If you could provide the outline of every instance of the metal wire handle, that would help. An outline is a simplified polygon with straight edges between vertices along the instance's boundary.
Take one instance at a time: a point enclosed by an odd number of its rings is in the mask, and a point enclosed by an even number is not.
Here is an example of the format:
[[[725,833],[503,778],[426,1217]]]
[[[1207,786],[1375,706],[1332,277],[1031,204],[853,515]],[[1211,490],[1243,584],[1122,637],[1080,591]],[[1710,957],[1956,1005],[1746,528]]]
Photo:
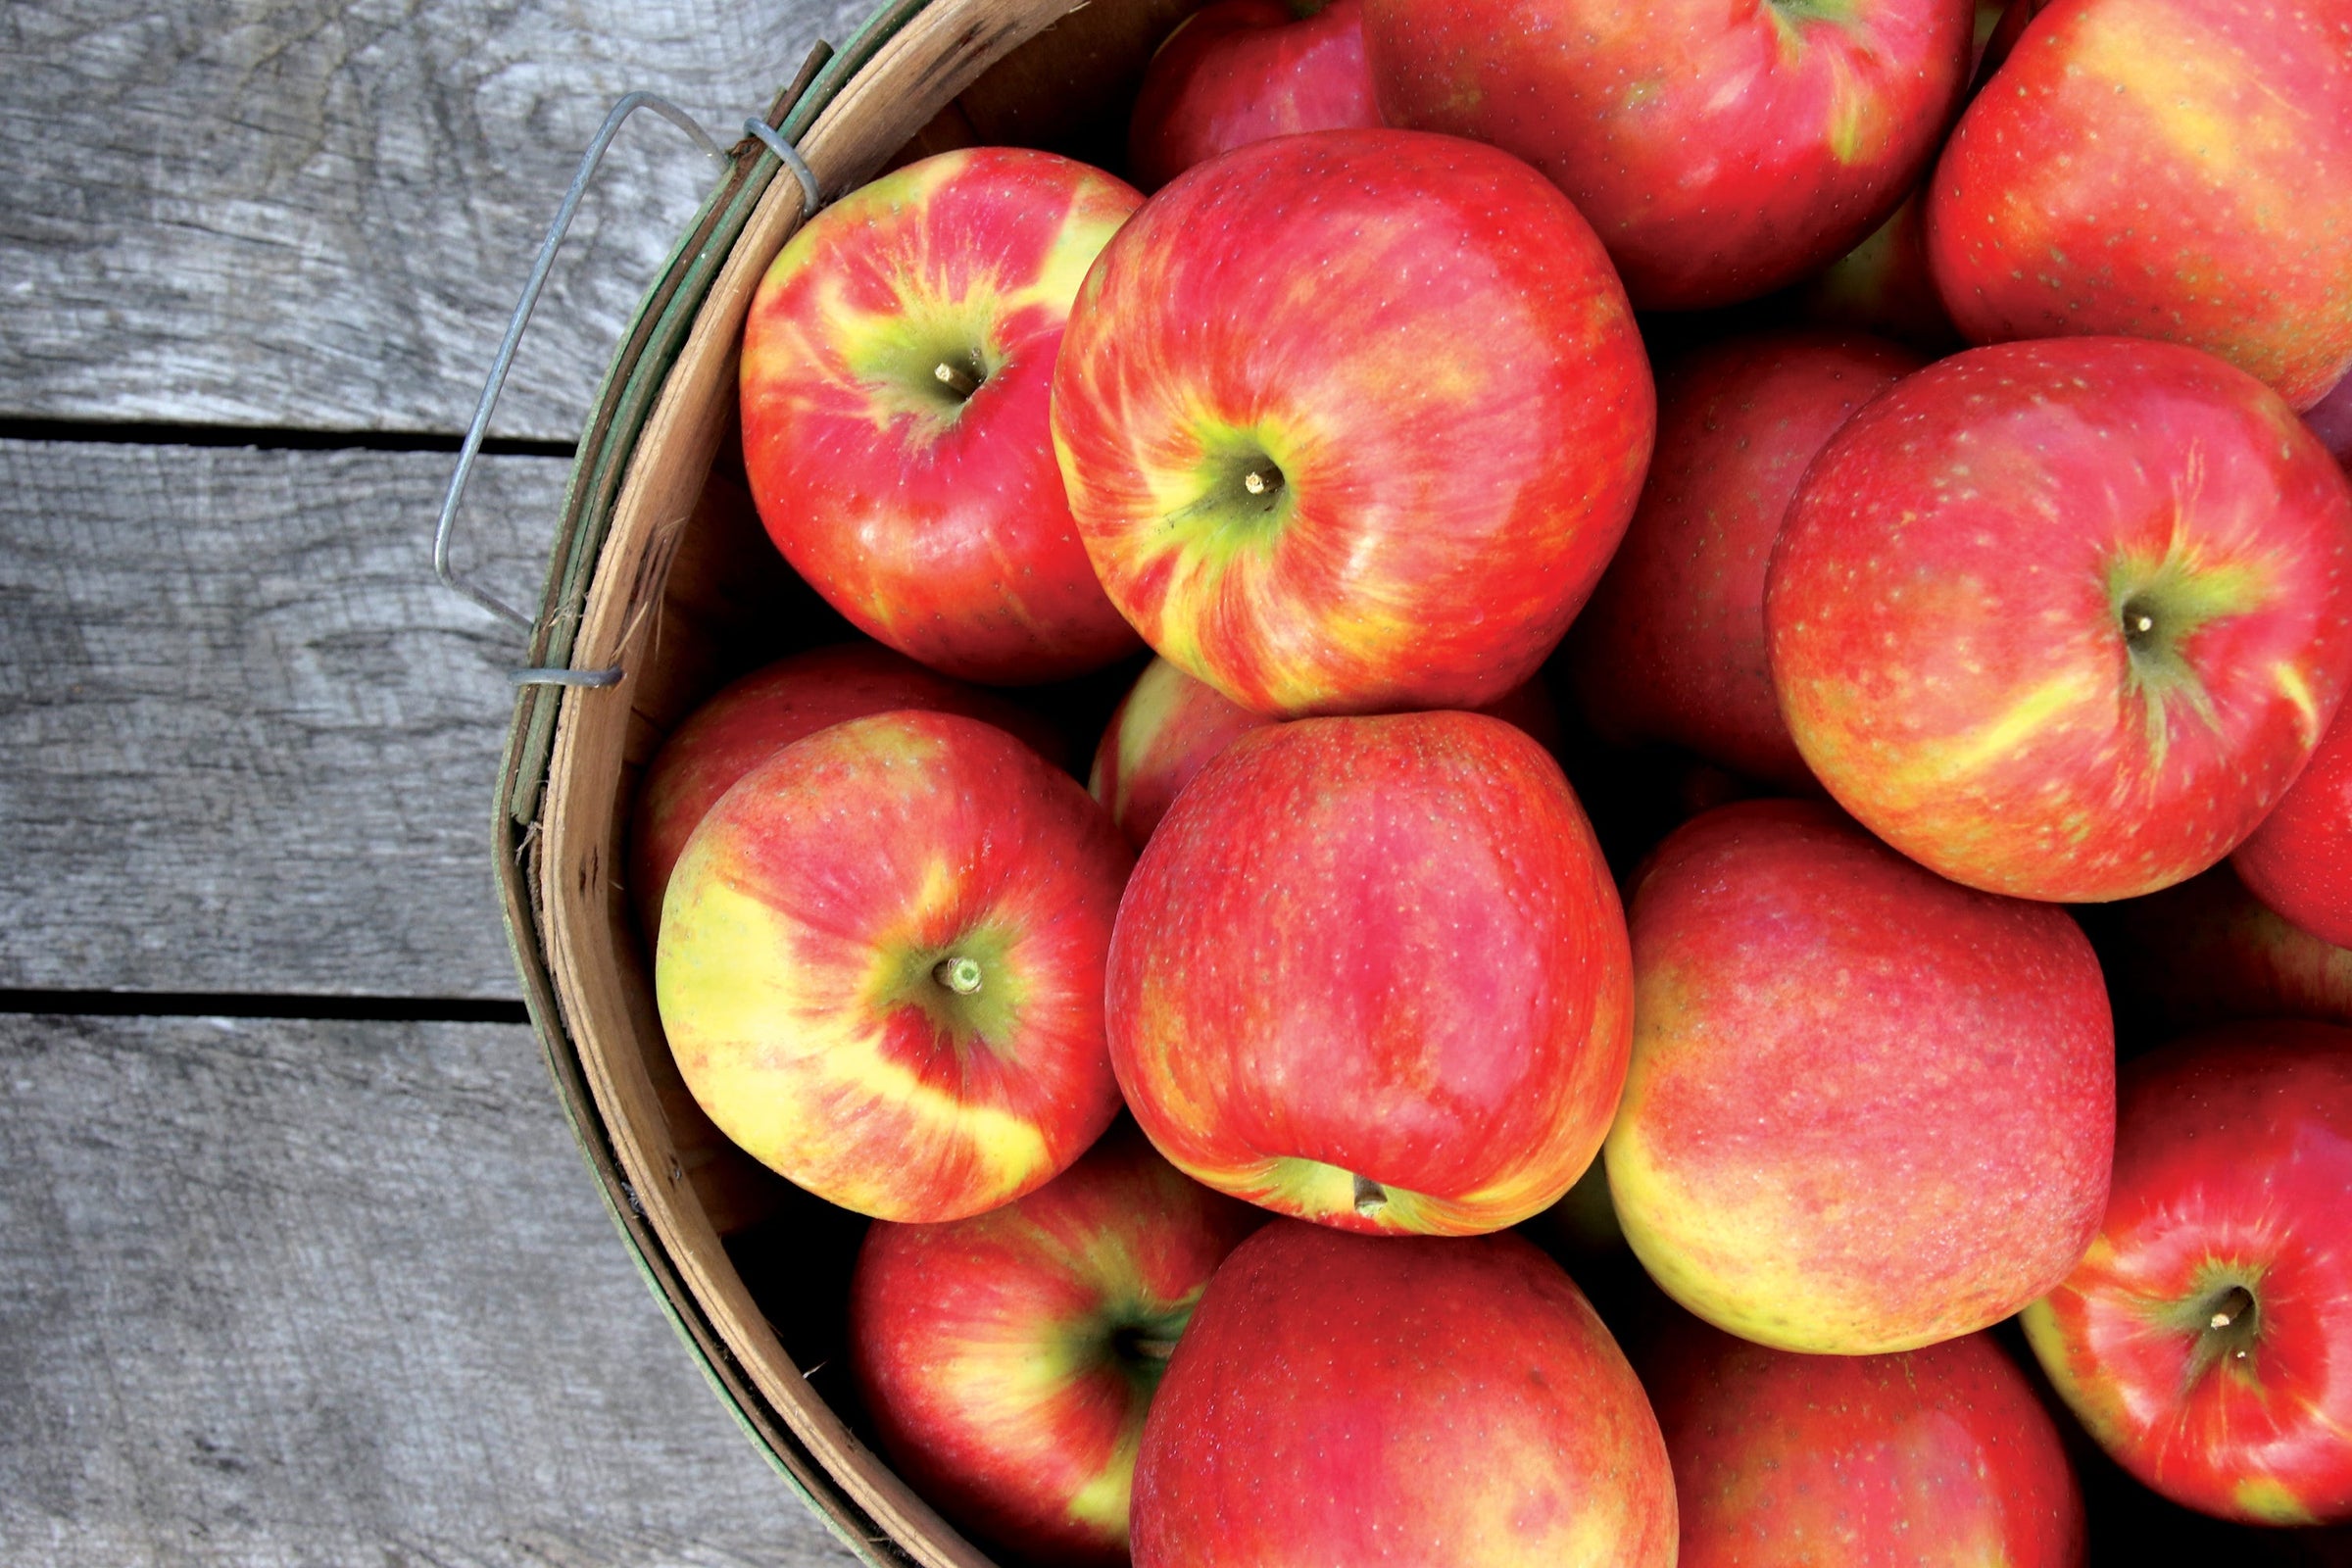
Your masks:
[[[728,153],[685,110],[650,92],[632,91],[616,101],[584,153],[578,169],[554,217],[496,355],[461,450],[437,522],[433,553],[434,573],[443,584],[530,634],[537,628],[533,618],[456,573],[449,562],[455,519],[518,346],[578,206],[609,146],[626,121],[640,108],[654,111],[688,134],[709,156],[723,163]],[[536,666],[512,672],[514,683],[599,687],[617,683],[622,669],[585,670]]]

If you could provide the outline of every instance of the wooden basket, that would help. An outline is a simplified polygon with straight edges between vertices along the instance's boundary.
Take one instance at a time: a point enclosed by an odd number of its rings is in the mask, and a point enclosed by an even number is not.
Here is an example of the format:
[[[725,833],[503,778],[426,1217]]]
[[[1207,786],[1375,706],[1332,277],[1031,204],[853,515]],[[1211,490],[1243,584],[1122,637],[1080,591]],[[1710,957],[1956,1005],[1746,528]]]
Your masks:
[[[503,905],[530,1013],[572,1126],[647,1279],[738,1419],[842,1540],[869,1562],[972,1565],[988,1562],[863,1446],[843,1413],[855,1401],[840,1354],[848,1277],[864,1222],[797,1192],[729,1146],[686,1093],[657,1022],[648,956],[622,882],[623,835],[640,773],[662,737],[723,680],[771,658],[847,634],[766,543],[743,487],[734,422],[739,336],[758,281],[804,215],[802,184],[760,140],[746,138],[631,322],[589,416],[566,495],[529,662],[537,666],[620,672],[613,685],[522,687],[504,758],[494,839]],[[1128,99],[1152,47],[1198,0],[896,0],[835,53],[819,52],[765,118],[808,163],[828,199],[860,184],[896,156],[980,141],[1044,146],[1114,164]]]

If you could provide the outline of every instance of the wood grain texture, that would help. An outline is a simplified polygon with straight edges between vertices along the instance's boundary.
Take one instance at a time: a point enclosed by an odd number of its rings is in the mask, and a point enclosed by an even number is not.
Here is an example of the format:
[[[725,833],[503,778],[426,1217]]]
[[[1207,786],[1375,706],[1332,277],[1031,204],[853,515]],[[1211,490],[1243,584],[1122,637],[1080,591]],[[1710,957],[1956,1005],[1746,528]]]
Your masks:
[[[0,122],[0,416],[342,429],[455,430],[465,425],[531,258],[585,144],[616,96],[639,86],[671,96],[726,141],[746,115],[762,111],[816,38],[845,39],[873,7],[865,0],[522,0],[490,8],[464,0],[179,0],[161,10],[137,0],[50,0],[0,8],[0,53],[11,61]],[[501,434],[570,440],[623,323],[715,172],[670,127],[644,116],[614,146],[535,318],[495,426]]]
[[[517,995],[488,868],[489,822],[520,635],[431,580],[428,532],[452,460],[440,455],[0,442],[0,987],[499,998]],[[566,466],[556,459],[501,458],[480,466],[458,559],[512,601],[532,603]]]
[[[0,1016],[0,1074],[12,1105],[0,1124],[0,1561],[76,1568],[227,1564],[656,1565],[813,1567],[853,1560],[756,1451],[692,1367],[594,1198],[526,1029],[512,1026]]]

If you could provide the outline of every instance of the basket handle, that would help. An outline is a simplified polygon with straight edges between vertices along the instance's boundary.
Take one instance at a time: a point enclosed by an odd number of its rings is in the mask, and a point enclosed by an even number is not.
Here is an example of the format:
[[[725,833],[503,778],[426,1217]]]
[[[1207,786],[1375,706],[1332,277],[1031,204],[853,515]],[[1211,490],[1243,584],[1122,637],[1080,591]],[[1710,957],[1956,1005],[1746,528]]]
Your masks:
[[[639,109],[650,109],[681,129],[709,156],[723,163],[729,154],[684,110],[652,92],[632,91],[616,101],[583,154],[581,162],[556,213],[509,322],[463,443],[437,521],[433,551],[433,569],[441,583],[529,634],[537,629],[533,618],[457,573],[450,561],[455,519],[518,346],[577,209],[609,146],[627,120]],[[540,667],[514,671],[517,685],[606,686],[617,682],[622,671]]]

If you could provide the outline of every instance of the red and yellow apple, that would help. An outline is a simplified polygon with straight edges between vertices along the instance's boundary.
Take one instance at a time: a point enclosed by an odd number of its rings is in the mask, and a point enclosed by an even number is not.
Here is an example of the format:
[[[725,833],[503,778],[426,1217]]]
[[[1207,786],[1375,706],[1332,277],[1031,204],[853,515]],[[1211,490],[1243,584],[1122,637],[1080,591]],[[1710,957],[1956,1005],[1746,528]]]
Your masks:
[[[1691,0],[1626,8],[1613,0],[1365,0],[1365,45],[1382,113],[1390,123],[1473,137],[1527,159],[1558,185],[1598,231],[1639,308],[1685,310],[1754,298],[1801,278],[1846,251],[1882,222],[1926,171],[1970,69],[1974,8],[1970,0],[1856,0],[1713,5]]]
[[[761,281],[746,324],[740,373],[744,459],[764,527],[793,567],[862,632],[947,674],[987,683],[1030,683],[1079,674],[1131,653],[1137,639],[1097,584],[1063,498],[1047,423],[1051,377],[1071,301],[1094,258],[1142,198],[1124,182],[1068,159],[1025,149],[976,148],[938,155],[895,172],[833,203],[791,236]]]
[[[1659,1285],[1691,1312],[1743,1339],[1788,1350],[1857,1354],[1915,1348],[2001,1320],[2065,1276],[2088,1245],[2105,1198],[2114,1110],[2114,1042],[2101,971],[2090,945],[2064,909],[1962,889],[1902,858],[1818,802],[1761,801],[1728,805],[1683,825],[1654,852],[1634,889],[1630,918],[1636,988],[1633,1058],[1605,1155],[1614,1207],[1631,1247]]]
[[[2157,1041],[2220,1022],[2278,1017],[2305,1018],[2352,1026],[2352,950],[2333,946],[2283,919],[2251,895],[2232,866],[2227,863],[2158,894],[2107,906],[2090,928],[2113,993],[2119,1029]]]
[[[1273,136],[1312,130],[1381,125],[1364,58],[1360,0],[1217,0],[1182,23],[1152,57],[1138,92],[1128,127],[1129,174],[1142,189],[1152,192],[1185,170],[1220,153]]]
[[[1048,721],[996,695],[951,680],[876,643],[853,643],[814,649],[777,662],[737,679],[708,700],[671,732],[651,761],[637,793],[629,838],[628,884],[649,943],[659,931],[662,897],[672,868],[695,825],[739,778],[786,745],[837,722],[894,710],[917,709],[959,713],[1004,727],[1052,760],[1063,750],[1059,731]]]
[[[2096,1238],[2079,1267],[2023,1316],[2028,1339],[2060,1394],[2101,1445],[2139,1480],[2176,1502],[2251,1523],[2302,1524],[2352,1520],[2352,1031],[2317,1023],[2276,1020],[2232,1025],[2183,1039],[2126,1065],[2122,1075],[2113,1191]]]
[[[1107,809],[1139,852],[1182,788],[1238,735],[1277,721],[1245,709],[1160,658],[1152,660],[1117,707],[1099,742],[1089,781],[1089,790]],[[1559,719],[1541,678],[1529,681],[1480,710],[1513,724],[1555,754],[1561,738]]]
[[[1106,1002],[1114,1069],[1137,1121],[1174,1164],[1207,1185],[1288,1214],[1367,1232],[1477,1233],[1512,1225],[1556,1201],[1591,1161],[1616,1103],[1631,1022],[1625,931],[1616,894],[1582,811],[1554,760],[1517,728],[1481,714],[1433,713],[1305,720],[1252,731],[1232,742],[1180,795],[1140,858],[1113,934]]]
[[[1749,1344],[1680,1316],[1637,1361],[1673,1462],[1680,1520],[1680,1568],[1868,1568],[1916,1563],[2032,1568],[2082,1568],[2086,1544],[2083,1499],[2055,1424],[2021,1370],[1983,1332],[1885,1356],[1801,1355]]]
[[[2130,334],[2187,344],[2230,361],[2300,409],[2316,404],[2352,367],[2352,26],[2340,3],[2281,6],[2259,0],[2058,0],[2034,13],[1995,74],[1963,115],[1929,182],[1928,250],[1937,288],[1961,332],[1978,343],[2080,334]]]
[[[1943,875],[1979,888],[2037,899],[2093,902],[2150,893],[2211,866],[2250,833],[2297,776],[2336,710],[2352,672],[2352,492],[2325,451],[2278,396],[2219,359],[2177,345],[2109,336],[2009,344],[1960,353],[1899,382],[1840,428],[1813,463],[1791,504],[1768,572],[1768,650],[1781,710],[1807,764],[1838,801],[1882,839]]]
[[[938,1222],[977,1213],[1035,1190],[1070,1164],[1109,1125],[1120,1103],[1103,1038],[1102,980],[1112,921],[1133,858],[1107,816],[1077,783],[1000,728],[961,715],[903,710],[839,723],[787,747],[739,780],[694,830],[670,879],[656,955],[656,992],[662,1028],[687,1087],[717,1127],[761,1163],[829,1201],[879,1218]]]
[[[1133,1547],[1135,1568],[1303,1568],[1375,1562],[1419,1568],[1671,1568],[1676,1556],[1675,1491],[1656,1421],[1630,1365],[1583,1295],[1557,1265],[1520,1238],[1367,1238],[1279,1219],[1237,1248],[1211,1282],[1178,1347],[1147,1422],[1134,1484]]]
[[[2248,889],[2264,904],[2296,926],[2337,949],[2352,947],[2352,704],[2341,710],[2305,768],[2259,826],[2235,851],[2230,860]]]
[[[1630,516],[1649,453],[1655,411],[1647,365],[1626,299],[1590,225],[1533,170],[1488,147],[1405,130],[1318,131],[1258,142],[1194,168],[1152,198],[1104,249],[1073,308],[1054,377],[1052,427],[1081,536],[1110,597],[1161,656],[1251,710],[1279,715],[1484,706],[1534,674],[1591,590]]]
[[[1729,337],[1693,351],[1660,371],[1658,439],[1648,481],[1624,541],[1567,640],[1567,668],[1579,702],[1594,732],[1611,742],[1667,741],[1753,779],[1800,792],[1818,789],[1780,715],[1767,663],[1763,612],[1766,567],[1789,500],[1814,454],[1856,409],[1924,362],[1912,351],[1857,334],[1794,331]]]
[[[926,1498],[961,1527],[1037,1564],[1122,1565],[1127,1561],[1130,1484],[1147,1409],[1188,1320],[1220,1261],[1265,1215],[1186,1180],[1122,1124],[1048,1185],[1008,1204],[966,1219],[928,1226],[878,1221],[867,1231],[850,1286],[849,1330],[852,1367],[886,1454]]]

